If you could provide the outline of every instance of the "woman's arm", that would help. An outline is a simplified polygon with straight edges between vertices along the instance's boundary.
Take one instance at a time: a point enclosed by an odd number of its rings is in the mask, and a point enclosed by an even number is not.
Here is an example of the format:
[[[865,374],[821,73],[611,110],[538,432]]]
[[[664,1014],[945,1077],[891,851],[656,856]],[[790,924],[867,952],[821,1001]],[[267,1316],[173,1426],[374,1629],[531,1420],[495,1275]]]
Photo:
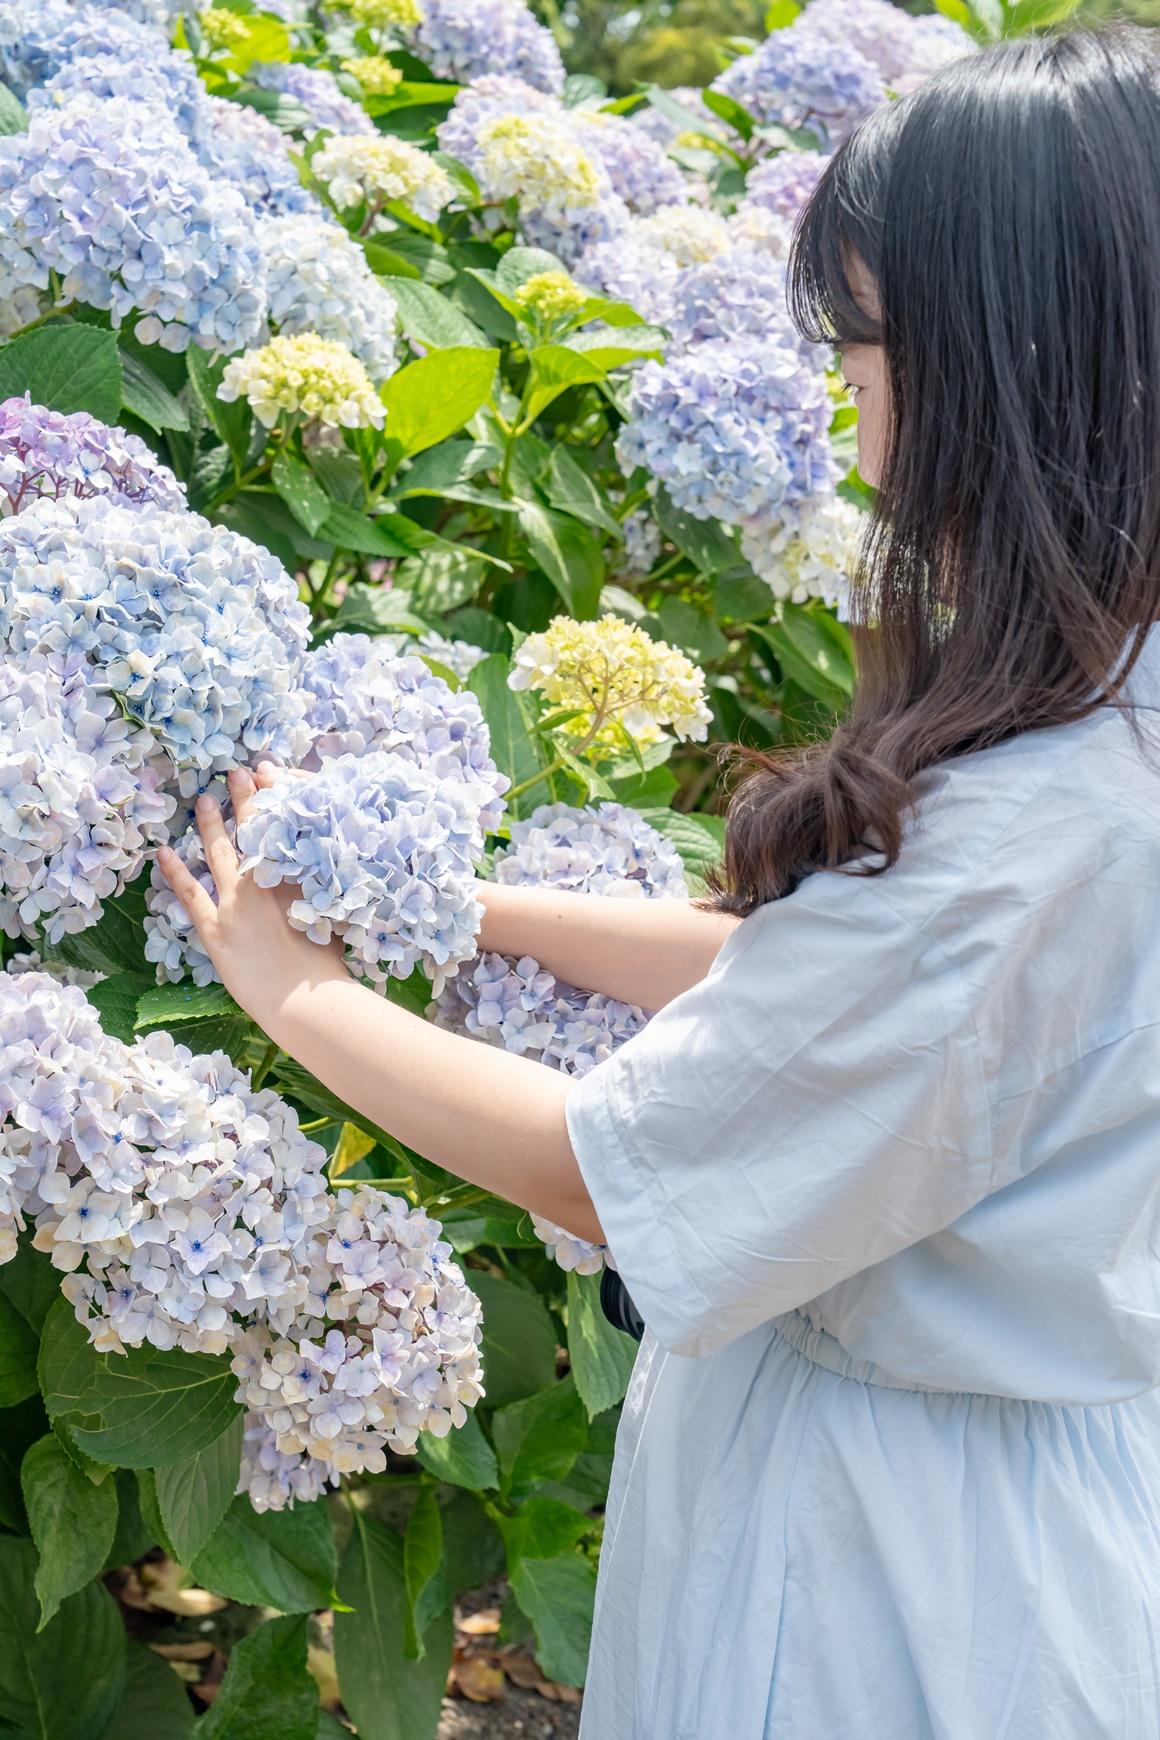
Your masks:
[[[732,916],[701,910],[688,901],[672,899],[626,899],[489,883],[476,890],[486,909],[479,940],[482,949],[509,955],[533,957],[559,979],[583,989],[600,992],[654,1012],[703,978],[737,921]]]
[[[336,951],[316,945],[288,925],[281,891],[259,889],[250,876],[238,876],[238,854],[226,835],[217,804],[203,797],[198,804],[198,820],[218,895],[217,906],[170,849],[159,853],[160,866],[194,923],[200,939],[228,990],[269,1036],[351,1106],[436,1163],[587,1238],[601,1243],[602,1233],[570,1145],[564,1115],[569,1079],[541,1065],[434,1027],[351,979]],[[243,816],[254,787],[247,774],[229,776],[235,814]]]

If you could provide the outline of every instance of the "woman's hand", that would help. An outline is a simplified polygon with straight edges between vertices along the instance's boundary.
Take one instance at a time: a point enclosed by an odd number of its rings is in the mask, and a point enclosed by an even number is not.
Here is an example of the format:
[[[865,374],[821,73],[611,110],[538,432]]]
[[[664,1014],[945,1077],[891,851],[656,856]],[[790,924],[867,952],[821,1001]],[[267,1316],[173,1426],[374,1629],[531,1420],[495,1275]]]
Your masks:
[[[201,943],[234,1000],[267,1031],[292,994],[303,987],[348,977],[338,945],[319,946],[291,926],[286,912],[296,890],[286,886],[263,890],[250,876],[239,874],[239,855],[227,835],[218,803],[204,795],[196,805],[198,826],[217,896],[217,905],[170,847],[158,851],[158,865],[191,919]],[[276,769],[263,763],[255,779],[243,768],[230,772],[228,782],[235,818],[244,820],[257,789],[272,785]]]

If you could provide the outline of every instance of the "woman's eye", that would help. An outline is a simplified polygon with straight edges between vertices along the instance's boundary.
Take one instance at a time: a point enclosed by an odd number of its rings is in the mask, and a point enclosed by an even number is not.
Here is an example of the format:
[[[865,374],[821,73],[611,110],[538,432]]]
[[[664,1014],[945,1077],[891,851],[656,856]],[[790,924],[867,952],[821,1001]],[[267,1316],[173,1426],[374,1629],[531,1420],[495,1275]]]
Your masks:
[[[856,403],[859,394],[863,389],[863,387],[847,381],[843,378],[841,385],[844,393]]]

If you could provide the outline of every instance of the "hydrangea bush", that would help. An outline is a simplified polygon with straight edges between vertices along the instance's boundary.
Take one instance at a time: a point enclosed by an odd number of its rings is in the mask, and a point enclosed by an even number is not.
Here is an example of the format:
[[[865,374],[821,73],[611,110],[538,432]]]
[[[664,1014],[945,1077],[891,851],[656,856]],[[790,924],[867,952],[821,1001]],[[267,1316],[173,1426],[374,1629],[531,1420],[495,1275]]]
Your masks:
[[[22,1690],[60,1740],[191,1733],[193,1709],[169,1665],[128,1638],[101,1575],[158,1549],[199,1586],[257,1610],[202,1727],[245,1740],[276,1698],[282,1740],[347,1731],[319,1708],[304,1615],[328,1611],[344,1717],[368,1740],[435,1734],[457,1591],[508,1574],[504,1628],[555,1680],[581,1683],[614,1429],[635,1349],[600,1313],[601,1272],[615,1255],[452,1177],[334,1098],[233,1005],[152,859],[168,841],[209,888],[192,805],[234,766],[270,758],[280,771],[236,833],[250,875],[294,887],[287,918],[320,944],[339,936],[353,971],[419,1016],[578,1077],[642,1029],[649,1012],[559,980],[538,961],[478,952],[479,878],[626,899],[689,899],[722,846],[710,739],[768,747],[825,733],[853,690],[844,603],[867,503],[833,355],[798,340],[785,313],[784,272],[795,220],[837,142],[866,114],[974,43],[960,27],[871,0],[821,0],[729,61],[707,92],[609,94],[566,75],[554,35],[518,0],[273,0],[265,7],[0,0],[0,1514],[0,1631],[37,1679]]]

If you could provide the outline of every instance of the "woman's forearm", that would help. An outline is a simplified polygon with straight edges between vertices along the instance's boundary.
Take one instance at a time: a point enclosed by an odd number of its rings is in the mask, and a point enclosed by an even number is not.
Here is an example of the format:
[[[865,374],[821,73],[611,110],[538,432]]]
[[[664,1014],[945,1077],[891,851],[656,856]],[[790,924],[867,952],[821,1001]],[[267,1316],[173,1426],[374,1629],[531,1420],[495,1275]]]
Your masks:
[[[484,950],[515,956],[531,956],[561,980],[583,989],[600,992],[654,1012],[703,978],[737,921],[728,915],[704,911],[683,900],[620,898],[489,883],[476,890],[486,910],[479,942]]]
[[[434,1027],[337,971],[303,982],[272,1007],[258,1010],[267,1034],[354,1109],[433,1162],[563,1226],[575,1234],[601,1243],[602,1233],[569,1142],[563,1109],[571,1081],[543,1065]]]

